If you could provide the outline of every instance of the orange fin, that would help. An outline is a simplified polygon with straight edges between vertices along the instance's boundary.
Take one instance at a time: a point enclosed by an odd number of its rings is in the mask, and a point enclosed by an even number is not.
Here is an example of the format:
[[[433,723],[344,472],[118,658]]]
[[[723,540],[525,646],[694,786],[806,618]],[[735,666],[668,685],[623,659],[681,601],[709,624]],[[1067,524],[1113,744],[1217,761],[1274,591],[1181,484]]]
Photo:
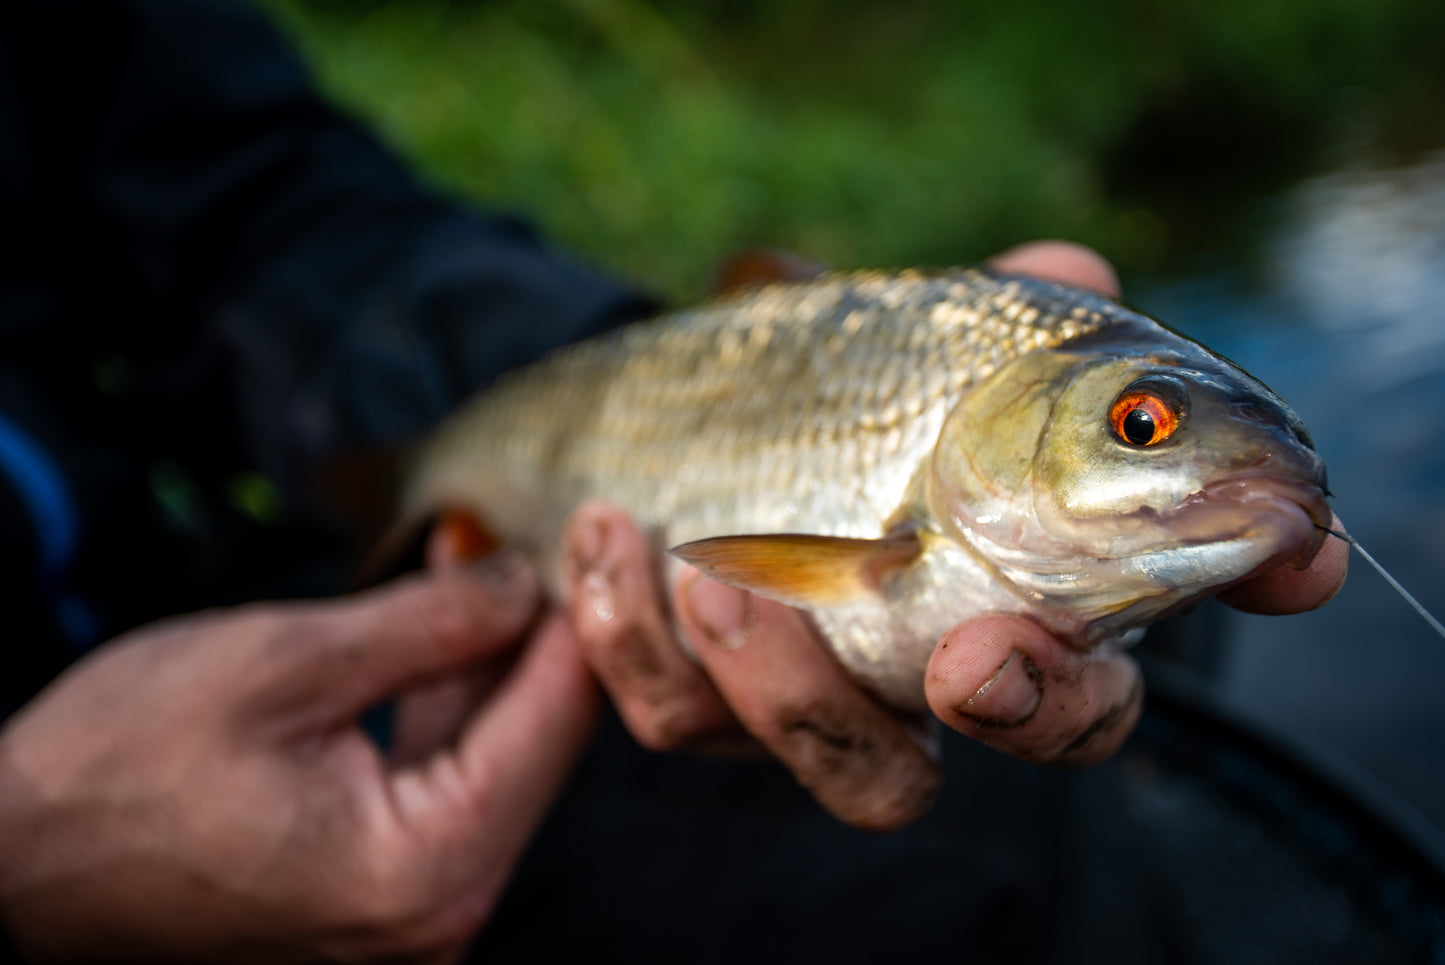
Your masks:
[[[714,579],[793,606],[816,607],[840,605],[877,592],[888,571],[915,560],[923,547],[917,535],[862,539],[793,534],[767,534],[709,538],[676,546],[670,553]]]
[[[720,266],[713,283],[713,294],[718,295],[740,293],[778,282],[800,282],[809,280],[828,270],[825,265],[788,252],[764,249],[754,249],[741,252],[728,259]]]
[[[452,508],[444,511],[435,523],[435,528],[428,541],[426,559],[427,569],[445,569],[474,562],[496,551],[500,546],[500,539],[487,528],[475,514],[467,510]]]
[[[501,542],[477,514],[466,508],[449,506],[432,513],[414,515],[400,519],[366,556],[353,581],[358,588],[370,587],[406,572],[418,569],[432,569],[475,561],[498,549]]]

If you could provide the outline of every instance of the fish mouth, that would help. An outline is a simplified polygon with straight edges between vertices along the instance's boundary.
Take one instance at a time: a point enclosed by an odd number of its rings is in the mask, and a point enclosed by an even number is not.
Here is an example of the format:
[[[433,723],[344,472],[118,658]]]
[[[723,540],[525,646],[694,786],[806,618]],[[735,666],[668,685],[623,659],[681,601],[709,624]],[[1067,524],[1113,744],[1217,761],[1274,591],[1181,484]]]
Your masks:
[[[1323,485],[1312,482],[1269,475],[1241,475],[1211,483],[1182,504],[1175,512],[1187,530],[1196,530],[1203,539],[1263,539],[1275,543],[1276,549],[1245,577],[1281,565],[1298,570],[1308,568],[1327,536],[1333,517]]]

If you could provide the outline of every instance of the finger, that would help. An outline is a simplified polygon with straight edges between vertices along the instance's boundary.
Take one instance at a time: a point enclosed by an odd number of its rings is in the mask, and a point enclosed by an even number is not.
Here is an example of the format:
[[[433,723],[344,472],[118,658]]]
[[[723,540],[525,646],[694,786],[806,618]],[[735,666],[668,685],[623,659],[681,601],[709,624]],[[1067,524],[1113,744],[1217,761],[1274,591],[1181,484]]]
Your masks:
[[[579,508],[568,521],[565,537],[570,616],[585,658],[613,701],[628,730],[640,744],[652,749],[677,749],[736,730],[736,721],[700,667],[677,645],[668,620],[656,570],[656,554],[628,515],[616,507],[595,501]]]
[[[553,614],[543,620],[519,662],[461,734],[455,755],[443,753],[418,769],[396,773],[393,781],[398,810],[415,819],[414,827],[435,829],[452,873],[469,898],[488,905],[497,898],[518,857],[585,748],[596,721],[598,701],[597,689],[579,651],[575,634],[561,615]]]
[[[679,581],[676,599],[680,623],[713,681],[747,730],[760,740],[829,811],[847,823],[863,828],[888,829],[902,826],[925,813],[936,798],[940,782],[938,767],[892,715],[866,694],[823,647],[798,611],[704,578],[691,569]]]
[[[508,554],[496,554],[481,565],[463,571],[406,578],[346,600],[262,608],[257,618],[263,622],[253,634],[264,651],[258,658],[267,671],[267,689],[273,700],[302,710],[308,719],[345,720],[390,696],[424,681],[511,650],[532,621],[540,598],[537,576],[521,559]]]
[[[1330,537],[1325,540],[1309,566],[1301,571],[1281,566],[1221,593],[1218,599],[1245,612],[1276,615],[1302,612],[1320,607],[1333,598],[1342,587],[1347,575],[1350,546],[1344,541]],[[1344,532],[1342,521],[1335,515],[1330,528],[1338,532]]]
[[[1000,615],[971,619],[945,635],[930,660],[925,683],[929,705],[940,719],[956,730],[1017,757],[1037,761],[1086,764],[1104,760],[1118,748],[1136,724],[1142,706],[1143,684],[1136,664],[1124,654],[1090,654],[1069,647],[1023,617]]]
[[[1049,240],[1026,243],[1010,249],[989,260],[989,264],[997,270],[1025,274],[1070,285],[1092,289],[1115,298],[1120,296],[1120,287],[1117,275],[1107,260],[1091,249],[1071,242]]]
[[[416,761],[451,743],[477,709],[495,688],[506,668],[490,662],[462,670],[421,684],[397,696],[389,757],[393,765],[402,766]]]
[[[397,697],[389,757],[394,765],[402,766],[425,757],[451,742],[500,679],[503,669],[489,663],[479,666],[469,666],[455,673],[425,682]],[[426,569],[436,572],[455,572],[495,551],[498,545],[474,516],[463,511],[455,510],[443,514],[432,527],[426,538],[424,557]]]

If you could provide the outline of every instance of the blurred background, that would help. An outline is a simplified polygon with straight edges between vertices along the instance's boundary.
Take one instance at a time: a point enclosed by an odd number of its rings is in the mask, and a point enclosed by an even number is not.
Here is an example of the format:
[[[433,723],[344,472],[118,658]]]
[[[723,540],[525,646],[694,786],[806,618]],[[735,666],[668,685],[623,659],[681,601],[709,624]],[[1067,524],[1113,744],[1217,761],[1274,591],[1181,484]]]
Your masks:
[[[570,250],[678,303],[700,296],[720,258],[747,246],[783,248],[843,267],[965,263],[1033,237],[1065,237],[1097,247],[1119,267],[1130,302],[1234,358],[1289,399],[1316,434],[1346,526],[1437,614],[1445,613],[1445,56],[1445,4],[1423,0],[1226,0],[1202,6],[1154,0],[964,2],[820,0],[264,0],[334,99],[365,120],[442,191],[524,214]],[[1204,654],[1193,661],[1213,697],[1445,830],[1445,645],[1357,559],[1343,594],[1321,613],[1272,619],[1211,610]]]
[[[1078,237],[1106,251],[1127,274],[1175,272],[1197,258],[1227,254],[1234,264],[1257,264],[1274,201],[1305,177],[1345,167],[1408,165],[1439,146],[1445,9],[1427,0],[1228,0],[1191,10],[1166,0],[1105,0],[1101,3],[808,0],[396,0],[275,0],[267,4],[299,42],[325,86],[445,188],[494,205],[519,208],[572,248],[665,294],[693,297],[722,253],[753,244],[785,247],[842,265],[953,263],[1040,235]]]

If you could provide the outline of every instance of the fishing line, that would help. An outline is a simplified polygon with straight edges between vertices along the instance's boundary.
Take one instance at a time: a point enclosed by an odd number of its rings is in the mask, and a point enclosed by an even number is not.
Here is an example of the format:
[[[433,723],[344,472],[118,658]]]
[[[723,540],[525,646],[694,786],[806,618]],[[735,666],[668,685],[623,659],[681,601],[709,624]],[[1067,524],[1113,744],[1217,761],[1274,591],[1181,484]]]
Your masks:
[[[1403,585],[1384,569],[1356,539],[1348,535],[1320,525],[1325,532],[1350,544],[1427,623],[1436,633],[1445,639],[1445,626],[1426,609]]]

